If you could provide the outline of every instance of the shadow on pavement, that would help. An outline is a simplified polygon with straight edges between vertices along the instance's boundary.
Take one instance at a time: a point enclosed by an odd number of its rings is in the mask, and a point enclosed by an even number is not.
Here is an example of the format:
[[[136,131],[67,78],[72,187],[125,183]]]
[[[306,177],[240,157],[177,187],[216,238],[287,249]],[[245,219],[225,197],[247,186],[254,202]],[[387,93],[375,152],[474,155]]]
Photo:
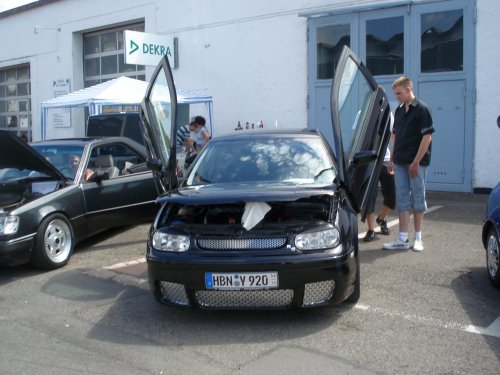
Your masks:
[[[80,269],[54,275],[41,289],[45,294],[79,302],[115,300],[101,318],[94,318],[98,313],[79,314],[92,323],[93,327],[88,334],[88,338],[123,344],[135,344],[139,342],[175,347],[186,345],[198,346],[273,342],[311,335],[333,325],[343,313],[351,309],[352,305],[343,305],[305,310],[259,311],[210,311],[179,308],[161,305],[155,301],[147,285],[137,287],[121,284],[113,280],[100,278],[86,274]],[[87,304],[83,307],[85,310],[100,309]],[[112,334],[118,330],[121,335]]]
[[[485,266],[484,268],[478,267],[468,269],[452,281],[451,287],[462,306],[464,311],[468,316],[473,326],[480,327],[489,327],[495,320],[500,318],[500,290],[492,286],[489,280]],[[500,338],[487,335],[482,336],[500,361]],[[488,308],[478,308],[478,306],[483,306]]]

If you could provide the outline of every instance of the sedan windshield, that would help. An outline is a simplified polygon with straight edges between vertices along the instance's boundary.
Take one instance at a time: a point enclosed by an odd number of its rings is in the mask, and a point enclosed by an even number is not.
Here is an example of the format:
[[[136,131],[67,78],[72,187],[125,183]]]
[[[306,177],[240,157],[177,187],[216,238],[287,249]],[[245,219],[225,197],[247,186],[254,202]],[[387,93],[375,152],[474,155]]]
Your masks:
[[[191,171],[185,182],[186,186],[226,183],[259,183],[264,182],[284,184],[327,184],[332,183],[335,175],[334,167],[330,156],[321,139],[316,137],[291,137],[273,138],[227,140],[210,142]]]
[[[53,165],[67,178],[74,179],[80,164],[84,148],[83,146],[68,145],[60,144],[51,144],[49,145],[31,145],[34,149]]]

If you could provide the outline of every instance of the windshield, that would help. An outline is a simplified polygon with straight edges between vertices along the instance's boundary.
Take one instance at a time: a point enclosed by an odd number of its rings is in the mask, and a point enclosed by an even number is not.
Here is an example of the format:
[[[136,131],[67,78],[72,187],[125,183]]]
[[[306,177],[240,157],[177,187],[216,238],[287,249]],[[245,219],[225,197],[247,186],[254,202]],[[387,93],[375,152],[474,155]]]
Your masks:
[[[333,182],[335,174],[332,160],[321,139],[316,137],[288,137],[278,138],[228,140],[213,142],[209,142],[202,154],[193,167],[185,182],[185,186],[227,183],[259,183],[264,182],[286,184],[329,184]]]
[[[54,144],[42,145],[33,144],[32,147],[40,154],[60,171],[66,178],[74,179],[77,171],[80,166],[80,163],[84,149],[84,146]],[[43,174],[38,172],[40,176],[44,176]]]

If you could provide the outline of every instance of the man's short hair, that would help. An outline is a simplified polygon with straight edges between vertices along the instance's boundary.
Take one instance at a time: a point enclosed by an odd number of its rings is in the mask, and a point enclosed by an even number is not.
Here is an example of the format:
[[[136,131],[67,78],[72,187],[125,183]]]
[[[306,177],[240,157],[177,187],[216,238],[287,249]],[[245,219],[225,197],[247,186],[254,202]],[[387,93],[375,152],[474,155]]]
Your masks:
[[[198,124],[202,126],[205,126],[206,122],[205,118],[201,116],[196,116],[194,119],[194,121]]]
[[[392,89],[402,86],[404,87],[408,87],[412,89],[413,89],[413,84],[410,78],[406,77],[407,76],[403,76],[398,78],[393,82],[392,87]]]

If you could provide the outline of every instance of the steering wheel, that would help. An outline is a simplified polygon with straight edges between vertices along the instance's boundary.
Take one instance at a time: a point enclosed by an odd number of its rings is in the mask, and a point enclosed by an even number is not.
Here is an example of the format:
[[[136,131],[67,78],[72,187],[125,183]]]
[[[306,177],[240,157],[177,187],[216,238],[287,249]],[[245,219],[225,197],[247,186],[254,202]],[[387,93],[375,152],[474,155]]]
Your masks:
[[[74,178],[74,172],[72,168],[68,167],[64,167],[60,169],[60,172],[66,177],[70,178]]]

